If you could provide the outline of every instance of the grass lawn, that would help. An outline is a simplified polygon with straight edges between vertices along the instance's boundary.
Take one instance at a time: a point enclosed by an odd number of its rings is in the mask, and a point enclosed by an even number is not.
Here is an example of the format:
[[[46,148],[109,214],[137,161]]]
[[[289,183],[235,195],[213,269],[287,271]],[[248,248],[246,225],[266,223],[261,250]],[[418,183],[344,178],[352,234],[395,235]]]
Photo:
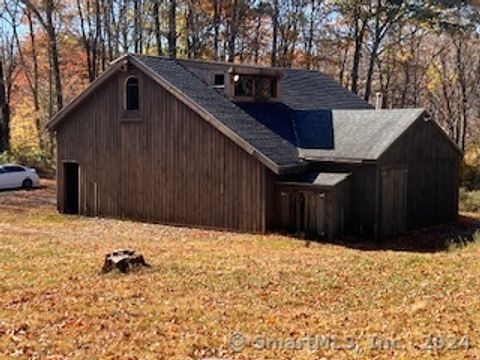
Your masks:
[[[45,189],[28,192],[0,192],[0,358],[81,359],[240,359],[401,358],[477,358],[480,353],[480,237],[471,230],[476,222],[474,213],[459,226],[420,232],[396,243],[386,244],[380,249],[365,243],[326,244],[301,240],[279,235],[255,235],[208,231],[122,221],[59,215],[55,212],[53,183],[49,183]],[[143,254],[152,267],[125,275],[117,273],[99,274],[105,253],[123,247],[133,248]],[[247,336],[247,345],[239,334],[235,336],[233,349],[230,343],[235,331]]]

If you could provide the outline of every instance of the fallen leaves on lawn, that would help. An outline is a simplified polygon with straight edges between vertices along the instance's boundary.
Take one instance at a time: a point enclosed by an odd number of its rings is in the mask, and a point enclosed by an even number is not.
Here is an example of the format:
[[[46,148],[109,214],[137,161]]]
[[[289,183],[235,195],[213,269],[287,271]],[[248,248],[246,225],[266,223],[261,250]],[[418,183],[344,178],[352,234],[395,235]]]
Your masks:
[[[58,215],[50,202],[54,192],[49,186],[39,192],[21,192],[0,198],[0,356],[30,359],[237,359],[404,358],[474,358],[478,353],[480,310],[480,273],[478,240],[454,251],[427,252],[357,249],[330,244],[312,243],[307,247],[302,241],[279,235],[249,235],[181,228],[106,219],[96,219]],[[270,340],[320,336],[352,337],[364,348],[354,350],[322,348],[314,351],[277,348],[255,349],[251,344],[238,353],[229,346],[228,338],[237,331],[248,337],[263,336]],[[119,248],[132,248],[143,254],[152,267],[126,275],[115,272],[103,276],[98,273],[106,253]],[[442,336],[470,336],[473,348],[424,350],[429,335]],[[370,348],[368,343],[374,335],[387,342],[395,338],[407,347],[403,350]]]

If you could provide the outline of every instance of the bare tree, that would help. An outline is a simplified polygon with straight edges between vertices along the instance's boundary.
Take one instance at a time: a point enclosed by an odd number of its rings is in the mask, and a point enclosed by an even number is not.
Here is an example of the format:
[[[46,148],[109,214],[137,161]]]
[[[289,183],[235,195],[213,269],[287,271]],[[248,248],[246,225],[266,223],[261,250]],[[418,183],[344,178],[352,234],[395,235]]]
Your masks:
[[[28,38],[30,42],[30,59],[28,59],[24,52],[23,45],[18,33],[17,19],[18,7],[15,5],[13,9],[9,6],[5,6],[5,10],[9,15],[12,22],[12,34],[17,47],[17,58],[21,69],[27,81],[32,97],[34,109],[34,121],[38,136],[38,141],[40,148],[44,149],[43,134],[43,128],[41,123],[39,91],[40,85],[39,63],[38,62],[37,47],[34,23],[29,8],[25,9],[24,15],[28,24]]]
[[[99,16],[100,7],[99,0],[94,0],[93,5],[91,0],[77,0],[77,8],[80,21],[81,39],[86,54],[87,68],[90,82],[93,82],[98,75],[98,66],[99,48],[101,29],[100,14]]]
[[[44,14],[42,14],[40,8],[31,1],[29,0],[21,0],[36,17],[46,32],[49,40],[49,49],[51,64],[51,71],[53,75],[55,86],[55,91],[57,110],[61,109],[63,106],[63,93],[60,66],[57,37],[55,26],[53,20],[53,15],[55,8],[54,0],[43,0],[43,10]]]

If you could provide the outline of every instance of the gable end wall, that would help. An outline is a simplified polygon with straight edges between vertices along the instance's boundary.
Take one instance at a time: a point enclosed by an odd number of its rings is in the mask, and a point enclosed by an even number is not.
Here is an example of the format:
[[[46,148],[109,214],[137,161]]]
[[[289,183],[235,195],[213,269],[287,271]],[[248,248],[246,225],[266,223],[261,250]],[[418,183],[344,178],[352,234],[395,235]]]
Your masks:
[[[80,164],[80,214],[94,215],[174,224],[257,232],[266,231],[266,189],[268,180],[272,175],[268,169],[209,124],[197,114],[139,70],[131,69],[126,73],[119,72],[104,83],[69,115],[57,130],[58,158],[58,209],[64,211],[64,196],[63,161],[75,160]],[[122,120],[122,84],[129,75],[137,75],[140,81],[141,101],[140,116],[136,119]]]
[[[457,221],[458,213],[459,169],[461,156],[435,125],[421,118],[414,123],[385,153],[379,161],[379,172],[382,167],[408,166],[407,209],[407,228],[414,229],[435,224]]]

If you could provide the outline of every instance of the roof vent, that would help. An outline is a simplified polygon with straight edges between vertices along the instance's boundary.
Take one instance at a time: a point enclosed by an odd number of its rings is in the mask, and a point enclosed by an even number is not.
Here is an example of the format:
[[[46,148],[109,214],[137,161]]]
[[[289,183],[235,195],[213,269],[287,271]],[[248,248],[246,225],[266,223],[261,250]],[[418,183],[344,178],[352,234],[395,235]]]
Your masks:
[[[379,110],[383,108],[383,94],[381,92],[377,92],[376,95],[376,102],[375,109],[378,110]]]

